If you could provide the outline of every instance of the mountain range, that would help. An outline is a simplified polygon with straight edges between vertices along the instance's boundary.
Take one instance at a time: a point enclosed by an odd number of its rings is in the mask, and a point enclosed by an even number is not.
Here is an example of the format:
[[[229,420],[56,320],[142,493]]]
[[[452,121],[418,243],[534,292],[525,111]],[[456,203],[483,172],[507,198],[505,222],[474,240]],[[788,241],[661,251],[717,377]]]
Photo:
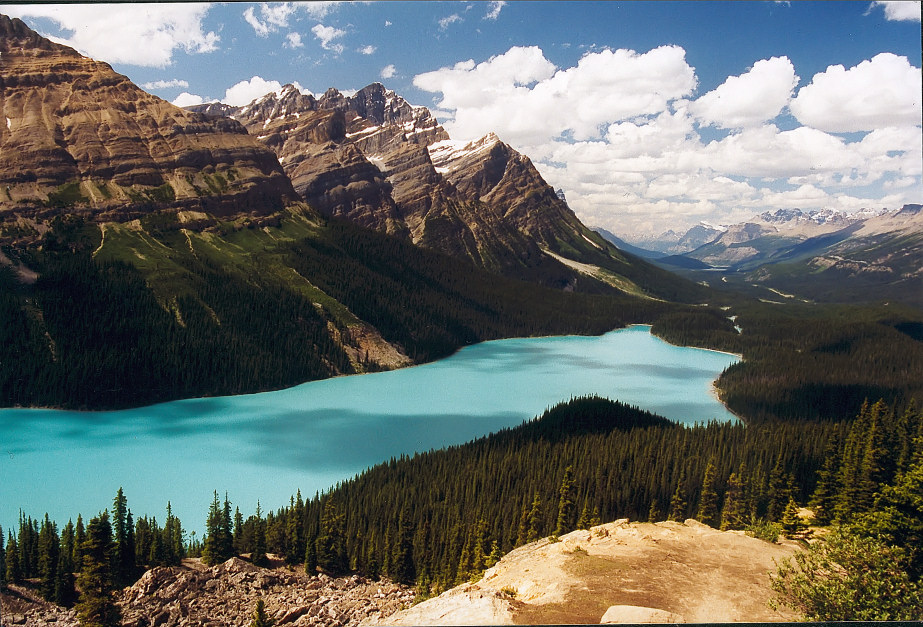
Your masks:
[[[94,407],[122,406],[182,397],[272,389],[320,377],[392,367],[438,358],[474,341],[516,335],[605,331],[628,322],[648,321],[670,301],[698,301],[705,292],[698,285],[622,252],[582,224],[526,157],[492,135],[470,143],[453,142],[427,109],[413,106],[378,83],[347,97],[333,88],[317,99],[290,86],[239,108],[215,105],[185,111],[143,91],[110,67],[38,35],[19,19],[0,16],[0,123],[0,307],[7,323],[0,333],[0,395],[6,404]]]
[[[920,306],[923,301],[923,205],[909,204],[897,210],[867,210],[849,214],[831,210],[805,212],[797,209],[781,209],[760,214],[743,223],[720,227],[697,225],[681,236],[668,234],[634,245],[624,243],[611,233],[600,231],[610,242],[695,280],[712,282],[720,275],[722,283],[766,295],[767,291],[807,300],[843,302],[897,300]],[[653,245],[657,250],[643,248]]]
[[[306,95],[290,84],[243,107],[209,104],[190,107],[191,111],[217,117],[230,117],[242,123],[257,140],[275,152],[298,193],[324,216],[347,219],[354,223],[397,236],[427,248],[437,250],[510,277],[532,280],[555,288],[574,289],[579,282],[596,291],[606,284],[634,294],[673,298],[689,288],[679,286],[674,278],[629,258],[579,221],[562,197],[544,181],[530,160],[492,134],[470,142],[453,141],[427,108],[413,106],[377,82],[348,97],[331,88],[319,98]]]

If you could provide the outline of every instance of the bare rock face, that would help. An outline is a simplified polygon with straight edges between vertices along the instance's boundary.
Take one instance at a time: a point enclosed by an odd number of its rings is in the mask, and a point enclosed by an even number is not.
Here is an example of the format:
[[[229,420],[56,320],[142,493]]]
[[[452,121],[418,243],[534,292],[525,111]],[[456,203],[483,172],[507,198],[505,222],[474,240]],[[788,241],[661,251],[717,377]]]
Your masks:
[[[237,121],[190,113],[143,91],[108,65],[79,55],[75,50],[42,38],[18,19],[0,16],[0,212],[30,217],[48,215],[65,210],[103,220],[129,218],[155,207],[175,206],[223,215],[235,213],[269,214],[298,198],[272,152],[250,137]]]
[[[520,275],[541,265],[546,283],[565,285],[571,281],[570,272],[544,253],[543,248],[558,250],[563,242],[585,246],[591,235],[526,158],[491,134],[469,145],[453,141],[427,108],[414,106],[377,82],[348,97],[333,88],[318,98],[303,94],[291,85],[235,110],[205,104],[191,109],[212,115],[231,115],[275,153],[302,198],[325,215],[347,219],[369,228],[408,238],[414,243],[466,259],[491,270]]]

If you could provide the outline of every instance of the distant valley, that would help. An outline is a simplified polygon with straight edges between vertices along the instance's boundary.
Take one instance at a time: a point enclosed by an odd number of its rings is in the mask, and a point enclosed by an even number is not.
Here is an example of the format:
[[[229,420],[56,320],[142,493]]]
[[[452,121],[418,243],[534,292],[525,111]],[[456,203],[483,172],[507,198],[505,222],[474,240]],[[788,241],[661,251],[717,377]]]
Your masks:
[[[799,210],[780,210],[764,213],[747,222],[720,228],[698,225],[674,241],[664,236],[625,249],[694,280],[720,285],[719,281],[762,298],[776,299],[780,297],[825,302],[869,302],[893,300],[920,306],[923,300],[923,205],[913,204],[892,211],[867,211],[849,215],[831,211],[806,213]],[[608,232],[602,235],[618,246],[621,240]],[[643,245],[657,248],[648,251]]]

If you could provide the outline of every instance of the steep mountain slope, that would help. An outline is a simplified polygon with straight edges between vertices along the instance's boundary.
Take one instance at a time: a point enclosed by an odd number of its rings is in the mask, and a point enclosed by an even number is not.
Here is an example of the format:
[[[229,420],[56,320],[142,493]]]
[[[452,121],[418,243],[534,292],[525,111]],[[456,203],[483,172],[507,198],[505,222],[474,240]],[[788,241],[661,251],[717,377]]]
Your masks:
[[[40,37],[20,20],[0,15],[0,119],[6,122],[0,125],[0,219],[28,228],[32,219],[41,220],[64,209],[100,220],[129,219],[163,206],[210,212],[225,216],[242,213],[266,216],[298,198],[273,154],[251,138],[239,123],[191,114],[143,91],[105,64],[83,57],[73,50]]]
[[[425,107],[414,107],[377,82],[348,97],[332,88],[318,99],[289,86],[238,109],[203,104],[191,109],[210,115],[228,115],[242,122],[260,141],[275,151],[298,192],[324,215],[342,217],[361,225],[407,238],[416,244],[465,259],[489,270],[559,288],[595,291],[618,289],[632,294],[694,299],[700,296],[696,287],[622,253],[594,232],[586,228],[536,170],[531,161],[491,134],[471,143],[453,142]]]

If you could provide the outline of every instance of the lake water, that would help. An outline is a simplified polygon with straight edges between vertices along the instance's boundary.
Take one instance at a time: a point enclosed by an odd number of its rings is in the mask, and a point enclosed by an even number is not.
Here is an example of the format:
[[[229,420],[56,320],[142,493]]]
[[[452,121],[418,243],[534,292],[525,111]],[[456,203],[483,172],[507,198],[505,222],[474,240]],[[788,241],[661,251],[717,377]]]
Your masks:
[[[187,529],[202,529],[214,489],[229,498],[245,517],[254,512],[258,498],[264,511],[285,505],[298,488],[306,498],[391,457],[461,443],[503,428],[514,426],[573,396],[595,394],[639,406],[683,423],[735,419],[714,397],[711,384],[737,357],[724,353],[672,346],[651,335],[647,326],[634,326],[597,337],[573,336],[492,341],[469,347],[442,361],[400,370],[317,381],[279,391],[249,395],[185,400],[115,412],[82,412],[12,409],[0,410],[0,523],[6,531],[17,522],[19,509],[36,518],[47,512],[61,525],[81,512],[85,519],[108,507],[120,485],[135,516],[154,515],[162,522],[168,499]]]

